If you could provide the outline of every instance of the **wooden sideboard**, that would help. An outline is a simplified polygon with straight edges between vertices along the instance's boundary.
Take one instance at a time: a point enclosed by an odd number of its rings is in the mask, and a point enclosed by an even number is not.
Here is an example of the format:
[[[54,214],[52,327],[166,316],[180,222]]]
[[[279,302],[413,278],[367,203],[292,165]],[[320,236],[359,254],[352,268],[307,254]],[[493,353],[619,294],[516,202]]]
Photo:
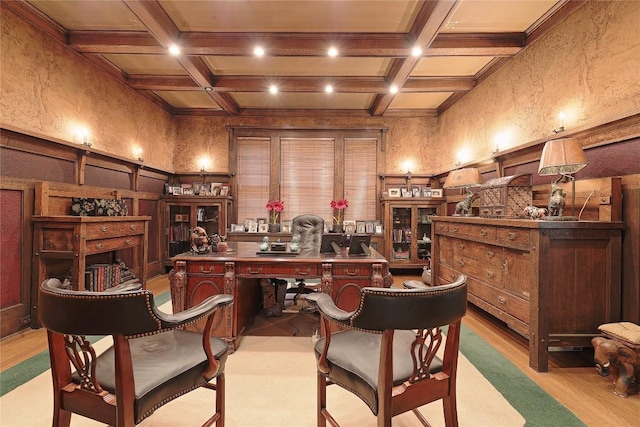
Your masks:
[[[599,335],[598,325],[619,321],[621,306],[621,236],[624,225],[620,222],[574,221],[542,221],[507,219],[489,219],[473,217],[433,217],[432,276],[436,283],[449,283],[460,273],[468,276],[469,301],[497,318],[529,340],[529,365],[538,372],[548,371],[548,353],[550,347],[589,346],[591,337]]]

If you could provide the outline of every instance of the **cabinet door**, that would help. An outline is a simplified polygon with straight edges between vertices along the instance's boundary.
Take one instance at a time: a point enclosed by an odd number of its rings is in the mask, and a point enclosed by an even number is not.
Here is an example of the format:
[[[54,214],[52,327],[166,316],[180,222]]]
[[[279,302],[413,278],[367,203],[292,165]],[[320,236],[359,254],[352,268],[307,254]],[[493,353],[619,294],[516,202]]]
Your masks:
[[[189,251],[191,236],[190,223],[192,214],[190,205],[186,204],[167,204],[167,221],[168,223],[166,232],[167,246],[166,244],[167,257],[172,257],[178,254]]]
[[[419,260],[429,260],[431,257],[432,236],[431,217],[437,213],[437,208],[433,207],[418,207],[416,217],[416,236],[417,258]]]
[[[224,230],[220,230],[221,222],[221,205],[216,203],[217,204],[201,204],[196,207],[196,212],[195,225],[205,229],[208,236],[216,234],[224,234]]]
[[[411,244],[414,231],[412,227],[413,223],[412,207],[397,207],[391,206],[392,225],[391,236],[392,244],[390,253],[391,261],[409,261],[411,258]]]

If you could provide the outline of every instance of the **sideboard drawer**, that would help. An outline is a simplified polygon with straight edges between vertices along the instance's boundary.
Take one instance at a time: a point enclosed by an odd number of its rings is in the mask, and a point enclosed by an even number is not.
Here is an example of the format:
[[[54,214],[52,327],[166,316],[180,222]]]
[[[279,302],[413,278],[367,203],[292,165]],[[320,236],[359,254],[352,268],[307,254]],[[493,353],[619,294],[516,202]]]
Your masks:
[[[528,249],[530,245],[530,232],[528,229],[520,228],[510,228],[498,227],[496,230],[496,236],[498,241],[501,245],[523,249]]]
[[[494,226],[489,226],[466,224],[457,223],[449,225],[449,233],[454,235],[458,235],[475,239],[483,241],[495,242],[496,238],[496,230]]]
[[[468,257],[464,257],[456,256],[454,263],[454,268],[458,271],[471,277],[475,277],[482,281],[498,287],[503,287],[503,269],[501,264],[497,263],[489,263]]]
[[[129,236],[106,239],[94,240],[86,242],[86,254],[95,254],[110,251],[131,248],[140,246],[142,242],[142,236]]]
[[[529,323],[529,306],[528,302],[509,293],[493,287],[469,277],[467,282],[469,293],[474,295],[500,310],[505,312],[526,323]]]
[[[91,224],[90,222],[86,227],[87,232],[86,239],[90,240],[121,236],[143,234],[144,232],[144,221],[127,221],[125,222],[108,222]]]

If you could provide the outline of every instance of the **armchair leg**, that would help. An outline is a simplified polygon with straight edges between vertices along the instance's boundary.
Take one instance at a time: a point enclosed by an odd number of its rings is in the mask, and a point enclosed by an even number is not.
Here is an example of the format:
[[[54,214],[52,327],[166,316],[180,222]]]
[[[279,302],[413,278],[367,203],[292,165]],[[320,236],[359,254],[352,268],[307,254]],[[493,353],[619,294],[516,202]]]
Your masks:
[[[71,419],[71,412],[62,409],[56,403],[54,410],[52,427],[69,427]]]
[[[323,412],[327,411],[326,410],[326,395],[327,381],[325,376],[321,373],[317,373],[317,427],[326,427],[326,419]]]
[[[444,418],[446,427],[458,427],[457,408],[455,394],[454,396],[450,396],[443,398]]]

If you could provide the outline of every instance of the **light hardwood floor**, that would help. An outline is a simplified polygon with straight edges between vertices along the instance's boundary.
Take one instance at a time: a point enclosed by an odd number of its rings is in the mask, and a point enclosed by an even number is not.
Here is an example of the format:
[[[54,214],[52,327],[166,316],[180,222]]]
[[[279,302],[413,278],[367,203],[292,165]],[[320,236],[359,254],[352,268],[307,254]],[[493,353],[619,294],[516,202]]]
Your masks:
[[[468,312],[463,321],[465,325],[488,342],[548,393],[574,413],[588,426],[599,427],[613,427],[640,426],[640,395],[633,395],[626,399],[616,397],[612,392],[612,388],[605,379],[598,376],[590,359],[590,351],[554,353],[550,360],[550,371],[545,373],[536,372],[528,366],[528,350],[526,340],[511,331],[498,321],[470,305]],[[24,331],[6,338],[0,341],[0,370],[4,370],[19,363],[24,360],[46,350],[46,332],[42,329]],[[159,276],[148,281],[147,287],[156,295],[168,290],[168,276]],[[394,284],[400,284],[407,279],[419,279],[419,276],[407,276],[394,274]],[[464,378],[458,378],[458,387],[464,387]]]

